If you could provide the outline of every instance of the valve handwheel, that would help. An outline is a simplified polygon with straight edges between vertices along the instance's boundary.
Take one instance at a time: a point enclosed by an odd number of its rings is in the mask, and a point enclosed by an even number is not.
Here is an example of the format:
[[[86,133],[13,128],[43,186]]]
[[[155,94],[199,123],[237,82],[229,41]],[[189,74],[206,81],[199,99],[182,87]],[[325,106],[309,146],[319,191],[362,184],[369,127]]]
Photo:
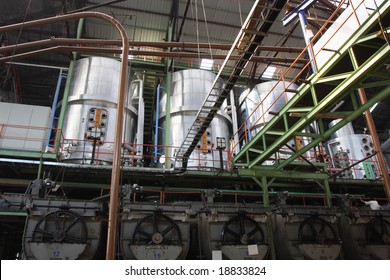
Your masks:
[[[83,219],[80,215],[75,212],[68,210],[59,210],[50,213],[44,216],[37,224],[33,232],[32,238],[31,242],[56,243],[68,243],[85,244],[87,241],[87,227]]]
[[[298,237],[301,242],[306,243],[330,244],[340,243],[340,240],[331,224],[323,219],[317,216],[311,216],[303,221],[300,225],[298,231]]]
[[[153,214],[146,216],[139,221],[136,226],[133,235],[132,240],[132,244],[135,245],[181,245],[182,241],[181,231],[177,223],[167,216],[163,214],[158,212],[154,212]]]
[[[238,215],[225,222],[221,231],[221,240],[223,245],[243,245],[260,244],[264,244],[264,234],[262,229],[260,225],[253,219],[247,216],[246,212],[242,211],[237,214]]]

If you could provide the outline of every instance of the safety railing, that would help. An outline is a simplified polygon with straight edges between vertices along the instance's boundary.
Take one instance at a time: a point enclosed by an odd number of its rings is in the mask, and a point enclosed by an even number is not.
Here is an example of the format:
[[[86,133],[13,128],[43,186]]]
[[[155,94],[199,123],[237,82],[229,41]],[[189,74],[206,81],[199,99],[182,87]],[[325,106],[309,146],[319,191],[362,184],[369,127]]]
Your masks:
[[[85,139],[75,139],[63,138],[60,147],[60,161],[84,164],[103,165],[110,165],[112,161],[113,146],[113,142]],[[122,164],[125,166],[134,167],[171,168],[175,166],[176,151],[180,148],[176,146],[155,145],[151,144],[139,144],[126,142],[122,144]],[[221,170],[230,170],[231,166],[231,159],[229,149],[224,150],[210,149],[206,152],[197,148],[189,159],[188,170],[204,170],[208,171]],[[157,156],[154,152],[157,147]]]

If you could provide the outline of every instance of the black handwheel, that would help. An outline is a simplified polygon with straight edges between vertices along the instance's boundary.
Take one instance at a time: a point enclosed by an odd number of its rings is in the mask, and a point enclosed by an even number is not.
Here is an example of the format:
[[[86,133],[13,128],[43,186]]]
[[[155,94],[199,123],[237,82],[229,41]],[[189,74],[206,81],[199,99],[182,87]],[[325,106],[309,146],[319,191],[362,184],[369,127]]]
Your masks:
[[[367,243],[372,244],[390,244],[390,222],[386,220],[382,217],[375,217],[369,221],[366,226],[366,239]]]
[[[82,217],[78,214],[72,211],[68,210],[57,210],[59,211],[52,212],[44,216],[37,224],[34,229],[31,242],[35,242],[52,243],[54,242],[59,243],[70,243],[85,244],[87,241],[87,237],[88,233],[86,224]]]
[[[311,216],[303,221],[300,225],[298,231],[298,237],[300,242],[307,243],[327,244],[331,244],[340,243],[340,240],[333,227],[330,223],[321,218],[317,216]]]
[[[176,222],[167,216],[158,212],[154,212],[153,214],[146,216],[139,221],[136,226],[133,234],[132,241],[132,245],[181,245],[182,241],[181,231]]]
[[[264,234],[262,229],[260,225],[253,219],[247,216],[246,212],[242,211],[237,214],[238,215],[225,222],[221,231],[221,241],[223,245],[243,245],[260,244],[264,244]]]

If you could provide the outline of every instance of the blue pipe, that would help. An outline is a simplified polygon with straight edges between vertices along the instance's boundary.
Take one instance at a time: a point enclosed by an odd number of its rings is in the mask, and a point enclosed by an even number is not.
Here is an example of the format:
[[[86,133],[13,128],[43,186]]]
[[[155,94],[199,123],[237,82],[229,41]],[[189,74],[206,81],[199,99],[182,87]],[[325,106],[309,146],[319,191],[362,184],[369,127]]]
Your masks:
[[[158,160],[158,142],[159,136],[158,138],[159,132],[159,110],[160,92],[160,90],[164,88],[160,86],[160,83],[157,87],[156,106],[155,126],[155,136],[154,155],[154,164],[157,164]]]
[[[67,78],[67,74],[65,73],[63,73],[63,69],[60,69],[60,72],[58,77],[56,89],[54,98],[53,100],[51,118],[49,128],[49,133],[48,133],[46,146],[49,146],[51,137],[51,133],[54,126],[55,115],[61,86],[62,82],[62,79],[66,79]]]

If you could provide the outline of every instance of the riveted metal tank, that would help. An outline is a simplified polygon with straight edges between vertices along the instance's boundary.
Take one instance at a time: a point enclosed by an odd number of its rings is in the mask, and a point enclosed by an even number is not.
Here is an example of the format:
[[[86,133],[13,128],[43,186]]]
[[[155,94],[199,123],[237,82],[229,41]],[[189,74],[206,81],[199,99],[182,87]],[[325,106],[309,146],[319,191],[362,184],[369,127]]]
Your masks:
[[[74,163],[91,164],[111,164],[114,145],[115,127],[117,111],[118,91],[120,79],[120,71],[121,63],[115,59],[100,57],[88,57],[77,61],[74,69],[73,78],[71,82],[70,90],[62,133],[63,137],[61,160]],[[124,117],[124,141],[128,143],[134,140],[135,133],[137,125],[137,118],[138,110],[134,107],[131,92],[126,97]]]
[[[27,205],[29,214],[26,220],[22,244],[23,250],[23,258],[35,260],[84,260],[99,259],[103,258],[104,250],[104,244],[107,228],[107,217],[101,215],[103,207],[100,202],[51,199],[35,199]]]
[[[274,117],[273,113],[279,112],[282,108],[293,95],[293,91],[297,89],[297,85],[286,82],[268,81],[256,85],[249,94],[245,92],[241,95],[239,100],[241,105],[239,113],[241,121],[240,126],[246,121],[246,126],[248,130],[250,127],[250,138],[257,134],[260,129]],[[286,86],[288,90],[284,91]]]
[[[377,159],[374,155],[375,153],[371,135],[365,134],[355,134],[351,123],[349,123],[336,132],[332,134],[332,139],[325,143],[328,153],[330,157],[332,166],[335,173],[341,170],[345,170],[339,174],[338,177],[349,179],[366,179],[375,180],[379,174],[378,175]],[[328,126],[332,127],[342,120],[338,119],[331,122]],[[355,165],[355,163],[365,158],[368,158],[366,160]],[[352,164],[354,166],[348,169]]]
[[[170,114],[171,128],[169,132],[165,131],[166,123],[166,93],[161,97],[159,105],[161,114],[159,120],[160,131],[159,142],[162,145],[171,146],[169,158],[173,159],[175,150],[179,148],[183,142],[189,129],[192,125],[195,119],[196,114],[201,107],[205,98],[212,88],[213,83],[216,77],[214,73],[205,70],[195,69],[188,69],[173,73],[172,84],[172,94],[170,97]],[[216,149],[219,143],[223,142],[228,147],[229,140],[231,135],[232,125],[231,117],[225,111],[226,101],[217,113],[189,159],[187,169],[211,169],[220,167],[219,154]],[[215,94],[218,94],[218,89],[223,86],[222,80],[218,80],[216,84]],[[165,143],[165,133],[170,133],[171,143]],[[227,153],[223,153],[223,161],[226,162],[227,158]]]

